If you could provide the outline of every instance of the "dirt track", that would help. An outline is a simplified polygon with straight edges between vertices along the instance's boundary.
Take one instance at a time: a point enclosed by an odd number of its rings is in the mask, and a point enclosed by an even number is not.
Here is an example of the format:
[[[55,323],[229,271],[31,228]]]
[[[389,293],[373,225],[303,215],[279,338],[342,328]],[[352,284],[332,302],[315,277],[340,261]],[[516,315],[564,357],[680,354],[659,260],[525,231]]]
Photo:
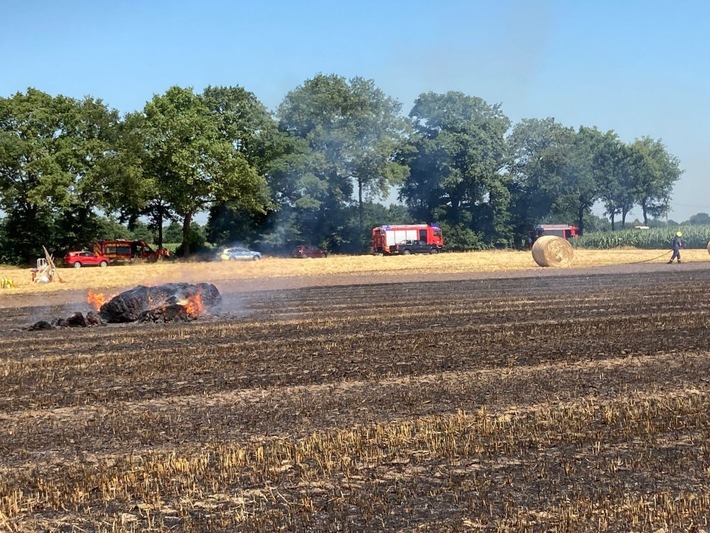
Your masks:
[[[481,421],[466,418],[452,457],[413,442],[384,454],[384,460],[354,458],[363,465],[356,475],[326,472],[314,480],[292,468],[263,478],[239,469],[226,477],[207,470],[195,478],[196,489],[157,489],[161,502],[144,502],[137,487],[113,498],[101,484],[90,488],[76,508],[38,497],[31,512],[17,512],[6,524],[26,529],[77,525],[92,530],[124,521],[125,530],[147,526],[143,505],[151,505],[153,520],[161,528],[272,530],[277,523],[290,530],[462,530],[473,526],[492,531],[502,527],[560,528],[572,514],[567,530],[627,531],[635,503],[698,495],[688,510],[677,515],[642,504],[651,519],[637,531],[692,524],[706,527],[710,509],[710,379],[710,264],[631,265],[592,269],[540,270],[512,273],[377,277],[296,278],[219,285],[226,302],[223,317],[176,325],[133,325],[32,332],[19,329],[35,321],[82,310],[83,292],[55,294],[41,305],[1,308],[0,371],[0,454],[6,481],[0,493],[5,498],[20,487],[40,493],[44,483],[70,498],[71,486],[62,481],[68,470],[77,485],[106,472],[121,479],[128,457],[175,453],[194,458],[207,448],[264,446],[278,438],[295,443],[315,434],[382,426],[391,429],[428,420],[434,425],[474,414],[503,421],[484,438],[465,429]],[[243,498],[246,487],[261,494],[248,500],[247,519],[234,517],[234,498]],[[203,506],[185,504],[185,500],[212,504],[206,518]],[[472,438],[482,438],[478,448],[459,444]],[[268,497],[268,487],[277,487],[279,496]]]

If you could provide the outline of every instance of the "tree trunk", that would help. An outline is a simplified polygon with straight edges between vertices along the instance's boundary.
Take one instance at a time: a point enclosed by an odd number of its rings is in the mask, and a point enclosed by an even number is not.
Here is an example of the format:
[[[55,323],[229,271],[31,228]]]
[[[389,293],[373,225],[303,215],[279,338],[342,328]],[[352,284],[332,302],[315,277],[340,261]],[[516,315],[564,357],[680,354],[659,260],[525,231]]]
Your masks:
[[[359,233],[362,234],[364,230],[364,217],[363,194],[363,183],[361,179],[357,177],[358,189],[358,199],[359,205],[358,203],[359,219]]]
[[[139,215],[135,214],[131,214],[128,219],[127,222],[127,228],[132,231],[135,229],[137,221],[138,221],[139,217]]]
[[[611,227],[611,228],[612,233],[615,229],[615,218],[614,214],[612,214],[610,215]]]
[[[190,229],[191,225],[192,213],[189,213],[184,216],[183,222],[182,233],[182,243],[183,257],[187,257],[190,253],[189,236]]]
[[[158,242],[157,245],[160,250],[163,246],[163,216],[162,212],[157,215]]]
[[[584,208],[582,203],[580,201],[580,205],[578,211],[578,224],[579,231],[583,236],[584,231],[583,227],[584,223]]]

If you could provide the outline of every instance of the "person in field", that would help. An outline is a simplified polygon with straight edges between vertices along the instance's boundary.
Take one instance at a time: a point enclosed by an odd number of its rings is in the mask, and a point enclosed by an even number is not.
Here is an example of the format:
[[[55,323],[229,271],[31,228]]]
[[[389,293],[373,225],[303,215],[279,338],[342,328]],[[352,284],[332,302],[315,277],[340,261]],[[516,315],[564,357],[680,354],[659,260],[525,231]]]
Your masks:
[[[672,245],[673,253],[667,264],[672,264],[675,258],[677,259],[677,263],[681,263],[681,259],[680,250],[682,247],[682,232],[678,231],[674,237],[671,244]]]

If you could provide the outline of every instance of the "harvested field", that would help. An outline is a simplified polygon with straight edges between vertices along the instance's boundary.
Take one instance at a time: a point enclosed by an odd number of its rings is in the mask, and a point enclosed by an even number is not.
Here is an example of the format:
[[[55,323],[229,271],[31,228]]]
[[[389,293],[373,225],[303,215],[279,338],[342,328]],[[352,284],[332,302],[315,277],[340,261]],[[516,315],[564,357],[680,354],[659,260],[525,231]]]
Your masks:
[[[2,295],[0,349],[0,530],[26,531],[710,531],[710,261],[678,265],[646,263],[599,267],[434,273],[421,271],[354,275],[214,281],[224,297],[223,316],[179,324],[138,324],[32,331],[21,329],[39,318],[80,310],[82,291]]]
[[[185,282],[208,281],[212,283],[242,281],[246,289],[269,287],[273,280],[290,280],[299,284],[298,278],[304,278],[309,285],[323,283],[319,278],[335,276],[346,276],[349,284],[353,274],[368,277],[377,276],[443,273],[468,275],[473,272],[507,275],[512,271],[540,276],[541,267],[537,265],[529,251],[484,251],[465,253],[449,253],[387,257],[367,255],[355,256],[330,256],[326,258],[299,260],[271,257],[251,262],[177,262],[141,263],[103,268],[89,267],[77,269],[71,268],[58,268],[63,283],[31,284],[30,269],[13,268],[0,266],[0,276],[13,279],[15,288],[0,291],[0,306],[12,295],[24,294],[43,295],[89,289],[120,289],[131,288],[137,284],[152,285],[169,282]],[[670,258],[671,250],[643,250],[635,249],[595,250],[575,249],[571,267],[576,268],[640,264],[663,264]],[[710,257],[704,248],[682,251],[683,262],[710,262]]]

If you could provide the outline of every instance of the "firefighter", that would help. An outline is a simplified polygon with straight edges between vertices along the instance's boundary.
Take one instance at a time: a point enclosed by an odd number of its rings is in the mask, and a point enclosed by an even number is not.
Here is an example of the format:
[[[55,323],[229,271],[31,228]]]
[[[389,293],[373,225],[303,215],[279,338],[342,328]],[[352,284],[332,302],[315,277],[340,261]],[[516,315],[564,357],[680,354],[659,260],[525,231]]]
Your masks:
[[[678,231],[674,237],[672,241],[673,254],[667,264],[672,264],[675,258],[680,265],[681,262],[680,250],[682,247],[682,242],[681,238],[682,236],[682,232]]]

